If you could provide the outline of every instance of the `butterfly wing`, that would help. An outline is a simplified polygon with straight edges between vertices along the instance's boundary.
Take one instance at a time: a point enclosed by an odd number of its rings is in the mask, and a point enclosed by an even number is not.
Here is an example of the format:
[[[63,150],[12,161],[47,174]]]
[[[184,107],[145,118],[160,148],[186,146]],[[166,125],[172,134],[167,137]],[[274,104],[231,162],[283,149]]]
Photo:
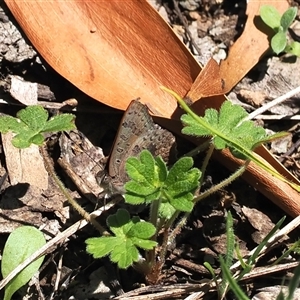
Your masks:
[[[158,125],[154,123],[152,118],[149,113],[147,107],[137,100],[133,100],[125,112],[118,131],[110,157],[109,164],[109,175],[118,181],[124,184],[128,179],[125,170],[125,163],[128,157],[133,156],[137,156],[142,150],[147,149],[154,155],[161,155],[164,160],[167,161],[171,150],[175,143],[175,138],[172,133],[162,128]]]

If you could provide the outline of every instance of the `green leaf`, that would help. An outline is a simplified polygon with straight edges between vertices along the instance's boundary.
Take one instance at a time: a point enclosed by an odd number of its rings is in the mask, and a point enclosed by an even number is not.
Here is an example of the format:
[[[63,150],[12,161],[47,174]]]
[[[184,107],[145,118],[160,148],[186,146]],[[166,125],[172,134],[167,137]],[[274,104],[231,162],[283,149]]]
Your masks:
[[[271,42],[271,47],[273,51],[277,54],[281,53],[285,48],[287,44],[287,38],[285,33],[281,30],[280,30],[272,37]]]
[[[33,105],[20,110],[17,114],[17,118],[18,118],[24,123],[28,126],[27,127],[34,131],[38,131],[45,126],[46,123],[48,118],[48,112],[42,107],[38,105]]]
[[[51,132],[66,131],[71,130],[75,128],[74,121],[75,116],[71,114],[60,114],[62,115],[57,115],[49,119],[49,121],[45,123],[42,131],[45,132]]]
[[[144,170],[143,166],[138,159],[139,158],[133,157],[131,157],[127,159],[125,167],[126,169],[126,171],[129,176],[129,177],[138,182],[144,182],[145,180],[144,174]]]
[[[20,264],[37,250],[44,246],[46,242],[44,236],[39,230],[34,227],[28,226],[24,226],[16,229],[10,234],[4,248],[3,253],[1,267],[1,271],[4,278]],[[39,269],[43,261],[44,257],[41,257],[32,263],[24,269],[17,275],[6,285],[5,290],[4,300],[10,300],[13,294],[30,280]]]
[[[297,15],[297,8],[295,7],[290,7],[284,12],[281,18],[280,23],[282,27],[284,32],[286,32],[290,26],[291,26]]]
[[[160,157],[154,159],[151,153],[147,150],[143,150],[140,155],[140,160],[137,158],[129,158],[126,163],[126,169],[131,180],[125,184],[125,191],[126,189],[125,200],[127,203],[134,204],[150,203],[155,200],[162,200],[161,207],[158,207],[159,215],[164,218],[170,218],[170,212],[176,209],[184,212],[191,211],[193,207],[193,193],[198,187],[201,173],[197,168],[192,168],[193,164],[193,159],[190,157],[183,157],[176,162],[168,172],[166,165]],[[166,203],[166,202],[174,208],[172,210]],[[164,212],[164,207],[167,210]]]
[[[214,139],[213,140],[216,149],[221,150],[229,147],[234,155],[240,158],[245,158],[244,153],[238,150],[236,146],[238,143],[243,148],[251,150],[267,137],[265,131],[262,127],[257,126],[251,121],[242,121],[247,115],[246,111],[241,107],[233,104],[229,101],[225,101],[222,105],[219,112],[214,109],[207,109],[204,117],[198,117],[199,121],[191,115],[184,114],[181,118],[182,121],[185,126],[182,131],[185,134],[200,136],[207,136],[211,135]]]
[[[109,237],[103,236],[105,237],[98,237],[90,238],[85,241],[87,245],[87,252],[93,255],[94,258],[101,258],[106,256],[112,251],[120,244],[120,240],[116,237]]]
[[[131,193],[135,193],[135,191],[138,191],[139,195],[142,195],[146,197],[149,195],[153,194],[156,190],[154,187],[147,182],[143,183],[143,185],[135,181],[130,181],[126,183],[125,188],[127,192]]]
[[[6,133],[9,131],[16,130],[16,132],[18,132],[23,129],[23,125],[19,119],[9,116],[1,116],[0,119],[0,132],[5,133]]]
[[[125,202],[130,204],[135,205],[143,204],[146,202],[146,198],[149,197],[142,194],[137,194],[130,192],[126,192],[125,197]],[[129,184],[130,183],[126,183],[125,186],[125,190]]]
[[[125,197],[125,202],[132,204],[140,204],[148,202],[157,199],[160,193],[160,188],[162,185],[161,179],[162,181],[166,176],[166,167],[162,160],[160,159],[155,160],[152,155],[148,150],[143,150],[140,154],[139,159],[132,157],[127,160],[125,166],[126,171],[131,180],[125,184],[125,188],[126,192]]]
[[[131,220],[129,213],[123,209],[118,209],[117,213],[107,218],[107,224],[111,231],[116,235],[113,237],[107,237],[91,238],[86,240],[87,248],[87,252],[93,255],[94,258],[101,258],[109,254],[111,261],[117,263],[119,268],[123,269],[127,268],[140,259],[138,248],[149,250],[153,249],[158,244],[150,239],[155,233],[156,229],[151,223],[139,221],[141,220],[137,217],[133,217]]]
[[[156,166],[156,170],[158,174],[158,179],[160,182],[164,182],[166,180],[168,173],[167,167],[165,163],[161,157],[159,156],[155,158]]]
[[[109,216],[107,219],[107,225],[115,235],[121,235],[125,236],[133,225],[134,223],[132,222],[137,222],[140,220],[135,218],[131,220],[128,211],[124,209],[118,209],[117,213]]]
[[[176,211],[175,207],[168,202],[162,202],[160,205],[158,214],[160,218],[168,220],[173,216]]]
[[[148,239],[152,237],[155,233],[156,229],[154,225],[150,223],[146,222],[139,222],[135,224],[134,224],[129,231],[128,234],[129,237],[135,237],[143,239]]]
[[[23,131],[22,133],[18,134],[14,137],[13,136],[12,142],[13,146],[20,149],[29,147],[32,144],[38,145],[38,146],[42,145],[44,141],[44,137],[42,134],[38,133],[39,134],[35,134],[32,132],[27,132]]]
[[[75,128],[74,120],[74,116],[70,114],[64,114],[56,116],[52,118],[48,121],[48,113],[45,109],[38,105],[33,105],[21,110],[17,113],[17,118],[6,116],[0,117],[0,132],[5,133],[12,130],[16,135],[12,141],[13,145],[18,148],[25,148],[30,146],[31,144],[42,145],[44,138],[42,133],[47,132],[52,132],[66,130],[70,130]]]
[[[152,155],[149,151],[142,151],[140,154],[140,160],[142,164],[144,167],[144,173],[145,179],[146,181],[154,184],[154,186],[157,181],[158,175],[155,171],[155,161]]]
[[[191,212],[193,208],[194,205],[193,200],[193,195],[192,193],[188,193],[182,196],[174,195],[176,196],[173,196],[169,195],[170,199],[170,204],[177,210],[183,212]]]
[[[272,28],[273,30],[277,31],[280,26],[281,16],[277,9],[273,6],[269,5],[262,5],[260,9],[260,15],[265,24]]]
[[[166,181],[166,184],[169,185],[178,182],[179,176],[185,176],[185,172],[187,172],[193,165],[193,159],[190,157],[182,157],[173,165],[169,171]]]

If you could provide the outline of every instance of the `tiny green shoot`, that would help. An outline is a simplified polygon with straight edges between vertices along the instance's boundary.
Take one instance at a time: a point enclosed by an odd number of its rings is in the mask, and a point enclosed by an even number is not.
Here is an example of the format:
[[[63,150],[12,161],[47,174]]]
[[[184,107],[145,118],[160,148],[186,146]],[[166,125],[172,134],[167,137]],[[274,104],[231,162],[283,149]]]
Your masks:
[[[52,117],[48,120],[49,116],[48,112],[42,107],[38,105],[34,105],[26,107],[18,112],[16,117],[8,116],[0,116],[0,133],[6,133],[10,131],[16,134],[12,140],[12,144],[17,148],[28,148],[31,144],[35,144],[39,146],[43,144],[44,140],[43,133],[54,132],[66,130],[70,130],[75,128],[74,119],[74,115],[70,114],[63,114]]]
[[[297,15],[297,7],[292,7],[288,8],[283,14],[282,17],[274,6],[268,5],[262,5],[260,9],[260,14],[261,18],[265,24],[271,28],[276,33],[272,36],[270,44],[272,49],[277,55],[282,52],[290,53],[299,57],[300,55],[300,43],[295,41],[289,41],[287,34],[290,27],[295,19]]]

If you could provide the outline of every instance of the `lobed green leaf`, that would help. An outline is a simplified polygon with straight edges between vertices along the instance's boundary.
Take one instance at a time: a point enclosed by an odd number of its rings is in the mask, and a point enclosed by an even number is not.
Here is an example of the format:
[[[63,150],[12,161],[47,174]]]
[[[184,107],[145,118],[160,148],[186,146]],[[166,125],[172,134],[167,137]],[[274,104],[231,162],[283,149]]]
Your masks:
[[[175,163],[170,169],[165,182],[165,185],[169,186],[170,185],[174,183],[178,182],[179,178],[182,178],[186,176],[185,172],[188,172],[193,165],[193,159],[190,157],[183,157],[178,160]]]
[[[100,258],[109,255],[112,262],[117,263],[119,268],[127,268],[134,263],[138,261],[140,256],[137,248],[149,250],[156,246],[157,243],[149,239],[153,236],[156,230],[154,226],[147,222],[141,222],[138,216],[131,219],[129,213],[123,209],[118,209],[115,215],[110,215],[107,219],[107,223],[111,231],[116,235],[113,237],[109,237],[91,238],[86,240],[87,248],[87,252],[91,254],[95,258]]]
[[[125,202],[129,204],[136,205],[144,204],[146,201],[146,196],[129,192],[126,192],[125,197],[124,195],[125,201]],[[126,188],[128,183],[125,184],[125,190]]]
[[[156,167],[156,171],[158,175],[158,181],[160,182],[164,182],[166,180],[168,173],[167,167],[165,163],[161,157],[159,156],[155,158]]]
[[[198,121],[191,115],[183,115],[182,119],[185,126],[182,131],[185,135],[188,131],[191,135],[201,136],[201,133],[212,136],[215,148],[219,150],[229,147],[234,155],[240,158],[244,157],[240,150],[236,150],[236,146],[237,144],[241,146],[240,148],[244,148],[251,150],[266,138],[266,131],[261,127],[256,125],[251,121],[241,121],[247,116],[247,112],[242,107],[233,104],[229,101],[225,101],[220,108],[219,113],[214,109],[209,109],[209,112],[203,117],[199,117]]]
[[[133,157],[131,157],[127,159],[125,166],[126,171],[129,176],[129,177],[138,182],[142,182],[146,181],[144,174],[144,167],[138,159],[139,158]]]
[[[140,159],[128,159],[128,174],[131,180],[125,184],[126,193],[125,198],[125,203],[136,204],[148,203],[152,201],[160,199],[161,207],[158,208],[160,216],[167,218],[177,209],[184,212],[192,210],[193,204],[193,192],[198,188],[201,172],[195,168],[191,169],[193,165],[193,159],[190,157],[184,157],[178,160],[171,168],[168,173],[166,165],[160,157],[153,159],[152,155],[149,151],[145,150],[141,152]],[[145,173],[152,173],[152,175],[147,177],[147,182]],[[164,207],[167,211],[164,212]]]
[[[132,240],[133,244],[137,247],[145,250],[151,250],[155,247],[157,246],[157,242],[150,240],[144,240],[137,238],[133,237]]]
[[[17,116],[22,122],[26,124],[27,127],[34,131],[40,131],[45,125],[49,116],[47,111],[41,106],[37,105],[32,105],[18,111]]]
[[[44,125],[42,132],[51,132],[66,131],[71,130],[76,128],[74,121],[75,116],[71,114],[62,114],[53,117],[48,120]]]
[[[175,207],[169,202],[162,202],[160,205],[158,214],[160,218],[168,220],[173,216],[176,211]]]
[[[0,119],[0,132],[5,133],[9,132],[7,131],[20,132],[23,128],[24,124],[18,119],[10,116],[1,116]]]
[[[181,117],[182,122],[185,127],[182,129],[182,133],[187,135],[196,136],[203,136],[203,137],[211,135],[211,131],[208,129],[209,125],[205,118],[201,117],[199,117],[207,127],[200,125],[198,121],[194,119],[191,115],[187,114],[183,114]],[[217,115],[217,111],[209,108],[207,111],[206,109],[205,117],[206,115],[210,115],[213,113],[212,110],[213,110],[216,115]],[[216,123],[215,119],[213,122]],[[212,112],[207,112],[210,111]]]
[[[14,137],[13,136],[12,142],[13,146],[14,146],[21,149],[29,147],[32,144],[38,145],[38,146],[42,145],[44,141],[44,137],[43,135],[39,133],[35,133],[30,131],[23,131],[22,133],[18,134]]]
[[[152,186],[147,182],[139,183],[135,181],[130,181],[125,184],[125,188],[128,193],[134,193],[138,192],[140,196],[141,195],[145,196],[145,197],[152,194],[157,191],[157,188]]]
[[[144,176],[146,181],[152,184],[155,184],[157,180],[158,175],[155,171],[155,161],[153,157],[149,151],[142,151],[140,154],[140,158],[139,156],[142,165],[144,166],[143,170],[144,172]]]
[[[146,222],[139,222],[133,225],[128,233],[129,238],[130,237],[136,237],[142,239],[148,239],[152,237],[155,234],[156,230],[155,226],[153,224]]]
[[[0,117],[0,132],[7,133],[5,132],[11,131],[16,134],[12,141],[13,145],[18,148],[24,148],[28,147],[32,144],[41,145],[44,141],[44,136],[41,134],[45,132],[50,132],[66,130],[70,130],[75,128],[74,120],[74,116],[70,114],[65,114],[53,117],[48,122],[48,112],[42,107],[38,105],[33,105],[21,110],[17,113],[17,118],[6,116]]]
[[[101,258],[106,256],[117,247],[120,243],[120,239],[116,237],[109,237],[103,236],[105,237],[96,237],[87,239],[85,242],[87,245],[87,249],[86,247],[87,252],[91,254],[95,258]]]
[[[170,195],[170,204],[177,210],[183,212],[191,212],[193,208],[194,205],[193,200],[193,194],[189,193],[187,193],[181,196],[175,196],[175,197]]]
[[[133,244],[132,240],[130,240],[124,239],[120,245],[119,245],[111,252],[110,257],[111,261],[117,263],[118,267],[121,269],[125,269],[132,265],[133,263],[138,261],[139,259],[139,253],[137,247]]]

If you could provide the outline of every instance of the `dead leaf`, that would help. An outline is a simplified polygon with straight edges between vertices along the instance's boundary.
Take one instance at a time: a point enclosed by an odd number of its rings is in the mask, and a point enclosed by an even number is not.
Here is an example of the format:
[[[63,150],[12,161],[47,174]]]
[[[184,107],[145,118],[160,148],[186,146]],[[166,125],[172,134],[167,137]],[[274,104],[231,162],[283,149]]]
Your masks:
[[[38,87],[37,83],[34,83],[26,81],[22,78],[19,76],[15,76],[11,75],[10,78],[10,86],[9,91],[12,97],[21,103],[25,105],[33,105],[37,104],[38,98]]]
[[[146,104],[150,103],[155,109],[155,114],[170,117],[177,106],[176,101],[170,96],[161,90],[159,86],[163,85],[175,90],[184,97],[201,68],[185,46],[179,40],[172,30],[150,5],[145,1],[140,0],[122,1],[113,0],[109,1],[72,1],[43,2],[37,1],[7,1],[6,3],[29,39],[43,58],[59,73],[90,96],[106,104],[116,108],[125,110],[132,99],[139,97]]]
[[[19,183],[27,183],[36,187],[42,190],[46,190],[48,187],[48,174],[44,166],[44,162],[40,154],[38,146],[32,144],[29,148],[23,149],[19,149],[14,147],[11,142],[13,135],[11,132],[6,134],[2,134],[2,140],[5,156],[6,165],[9,178],[11,185],[15,185]]]
[[[275,225],[270,219],[269,217],[260,211],[254,208],[250,208],[243,206],[242,209],[243,214],[246,216],[249,222],[252,226],[254,228],[257,230],[252,236],[253,240],[258,244],[260,244],[267,234],[272,230]]]

